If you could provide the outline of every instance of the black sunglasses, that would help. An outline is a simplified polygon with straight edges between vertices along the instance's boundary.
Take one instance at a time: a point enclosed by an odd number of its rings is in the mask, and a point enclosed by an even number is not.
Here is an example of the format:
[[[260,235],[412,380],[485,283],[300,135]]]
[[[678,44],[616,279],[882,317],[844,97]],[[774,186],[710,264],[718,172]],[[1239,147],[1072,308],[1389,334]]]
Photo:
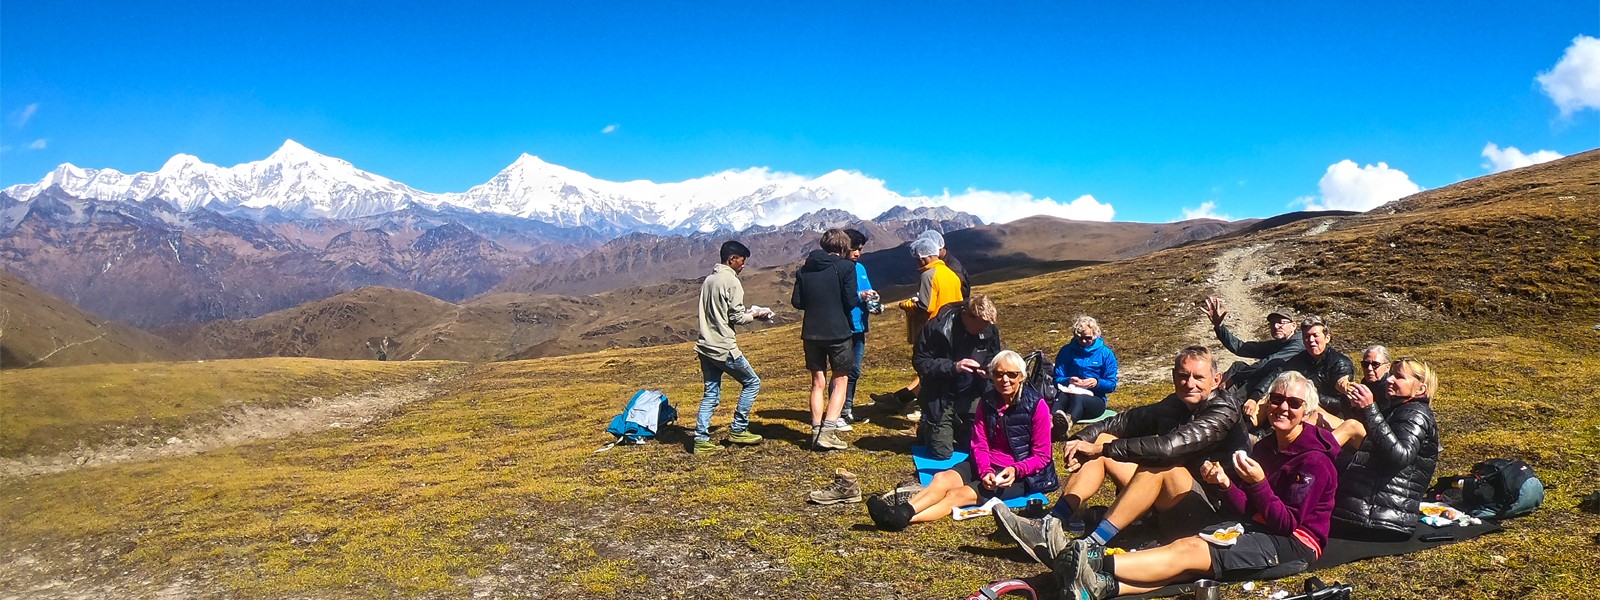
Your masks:
[[[1268,400],[1272,405],[1287,404],[1292,409],[1300,409],[1304,407],[1306,403],[1303,399],[1287,396],[1280,393],[1273,393],[1269,395]]]
[[[1368,368],[1375,368],[1387,364],[1382,361],[1361,361],[1360,364]]]

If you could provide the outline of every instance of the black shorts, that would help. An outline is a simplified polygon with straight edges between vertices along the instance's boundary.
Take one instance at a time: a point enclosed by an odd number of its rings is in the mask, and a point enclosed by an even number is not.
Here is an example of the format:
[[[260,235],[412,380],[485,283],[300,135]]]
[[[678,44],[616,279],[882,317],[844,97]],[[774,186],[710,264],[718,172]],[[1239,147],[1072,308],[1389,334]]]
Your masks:
[[[1239,536],[1233,546],[1220,546],[1208,544],[1211,556],[1214,577],[1222,581],[1242,581],[1266,578],[1273,579],[1288,576],[1304,571],[1316,558],[1313,551],[1294,538],[1258,531],[1247,525],[1246,532]],[[1272,577],[1263,577],[1265,573]]]
[[[854,367],[854,343],[853,338],[846,338],[841,340],[829,341],[803,340],[803,348],[807,370],[812,372],[821,371],[831,371],[837,375],[847,375]]]
[[[981,479],[974,474],[974,466],[970,459],[953,466],[950,470],[960,475],[962,482],[975,491],[979,499],[979,504],[987,501],[991,498],[997,497],[1003,501],[1019,498],[1027,495],[1026,487],[1019,478],[1012,486],[995,490],[990,490],[983,486]]]
[[[1219,508],[1210,498],[1217,493],[1207,488],[1206,484],[1195,478],[1191,493],[1182,496],[1175,505],[1168,509],[1156,512],[1156,522],[1163,538],[1168,541],[1190,536],[1195,534],[1218,520]]]

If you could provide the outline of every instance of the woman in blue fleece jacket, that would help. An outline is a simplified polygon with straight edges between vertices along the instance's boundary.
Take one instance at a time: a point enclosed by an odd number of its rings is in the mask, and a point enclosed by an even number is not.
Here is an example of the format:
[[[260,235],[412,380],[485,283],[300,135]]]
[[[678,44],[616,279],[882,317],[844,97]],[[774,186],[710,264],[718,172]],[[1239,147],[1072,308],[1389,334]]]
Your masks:
[[[1059,393],[1052,409],[1056,419],[1063,427],[1070,427],[1073,423],[1100,415],[1107,407],[1107,395],[1116,389],[1118,378],[1118,363],[1115,353],[1105,345],[1098,321],[1091,316],[1078,316],[1073,323],[1073,340],[1062,347],[1055,358],[1055,382],[1060,389],[1065,390],[1071,385],[1088,393]]]

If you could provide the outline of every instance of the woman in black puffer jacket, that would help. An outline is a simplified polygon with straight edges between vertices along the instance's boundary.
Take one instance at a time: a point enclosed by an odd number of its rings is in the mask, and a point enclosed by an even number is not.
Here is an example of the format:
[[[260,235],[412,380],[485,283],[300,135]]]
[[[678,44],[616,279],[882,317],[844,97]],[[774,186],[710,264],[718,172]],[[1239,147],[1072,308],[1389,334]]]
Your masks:
[[[1428,365],[1415,359],[1403,358],[1393,363],[1388,389],[1391,402],[1386,413],[1380,411],[1367,387],[1359,385],[1347,387],[1354,416],[1366,429],[1356,451],[1344,453],[1337,462],[1340,476],[1332,523],[1334,537],[1364,540],[1403,540],[1411,536],[1420,519],[1419,502],[1432,481],[1440,449],[1435,417],[1429,404],[1431,396],[1437,393],[1437,377]]]

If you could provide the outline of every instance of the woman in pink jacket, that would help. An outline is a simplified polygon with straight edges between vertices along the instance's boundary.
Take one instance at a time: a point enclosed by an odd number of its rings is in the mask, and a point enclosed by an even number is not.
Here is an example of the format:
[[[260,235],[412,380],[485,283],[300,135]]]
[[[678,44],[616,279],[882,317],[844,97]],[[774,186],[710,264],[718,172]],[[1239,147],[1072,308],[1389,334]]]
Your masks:
[[[1014,351],[1003,350],[987,366],[986,374],[993,381],[993,389],[983,395],[979,403],[972,439],[973,451],[970,459],[934,476],[929,486],[900,503],[893,503],[887,493],[867,501],[869,514],[878,527],[897,532],[912,523],[934,521],[950,515],[953,508],[981,504],[992,498],[1006,500],[1055,490],[1059,486],[1051,451],[1051,418],[1048,404],[1038,393],[1022,384],[1026,375],[1024,359]]]

